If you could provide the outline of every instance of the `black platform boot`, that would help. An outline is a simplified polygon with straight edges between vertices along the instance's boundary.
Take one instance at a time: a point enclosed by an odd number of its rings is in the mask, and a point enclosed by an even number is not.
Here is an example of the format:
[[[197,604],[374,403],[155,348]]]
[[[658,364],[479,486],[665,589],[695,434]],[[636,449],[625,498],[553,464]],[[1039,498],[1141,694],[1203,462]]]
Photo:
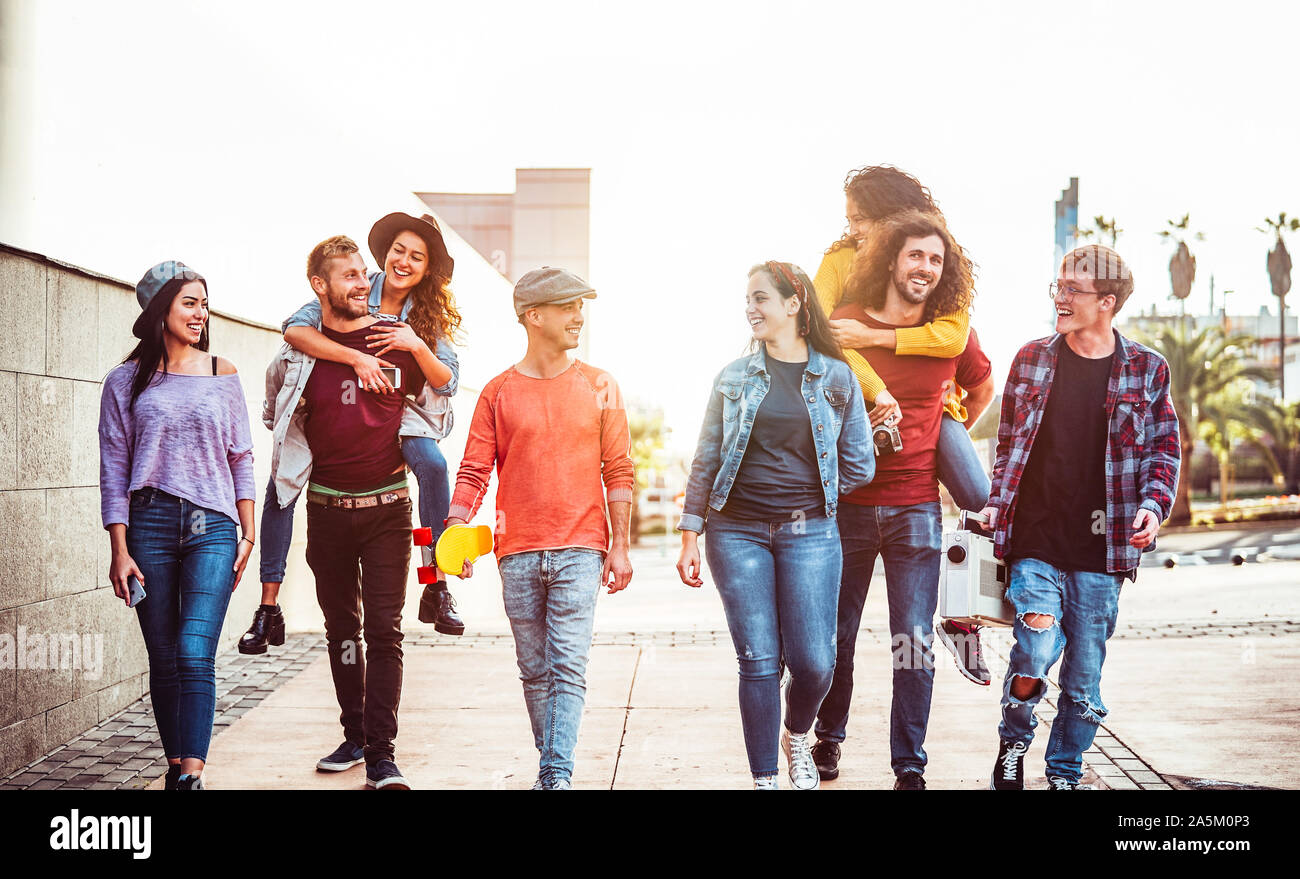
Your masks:
[[[445,579],[427,585],[421,597],[418,615],[420,622],[432,623],[436,632],[451,635],[462,635],[466,626],[457,613],[454,601],[449,591]]]
[[[266,653],[267,645],[282,646],[285,640],[285,621],[281,610],[278,604],[273,606],[260,604],[255,613],[252,624],[247,632],[239,639],[238,650],[241,654],[256,655]]]

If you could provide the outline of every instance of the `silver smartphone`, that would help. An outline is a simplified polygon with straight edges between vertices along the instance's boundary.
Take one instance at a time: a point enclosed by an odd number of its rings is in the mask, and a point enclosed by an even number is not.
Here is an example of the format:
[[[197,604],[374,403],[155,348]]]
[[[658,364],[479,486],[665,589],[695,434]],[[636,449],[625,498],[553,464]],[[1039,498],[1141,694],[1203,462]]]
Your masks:
[[[401,370],[397,367],[380,367],[381,371],[385,376],[394,389],[400,391],[401,387]]]
[[[134,607],[147,596],[142,584],[138,578],[134,575],[129,575],[128,580],[128,587],[129,599],[127,603],[127,607]]]

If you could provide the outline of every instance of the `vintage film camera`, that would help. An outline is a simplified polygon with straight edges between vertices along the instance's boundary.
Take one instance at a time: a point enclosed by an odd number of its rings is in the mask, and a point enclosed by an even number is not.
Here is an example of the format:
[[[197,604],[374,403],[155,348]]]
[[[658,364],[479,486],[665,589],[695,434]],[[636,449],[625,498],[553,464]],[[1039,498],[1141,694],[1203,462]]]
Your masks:
[[[903,446],[900,433],[896,424],[886,422],[876,426],[873,430],[872,436],[877,456],[890,452],[900,452]]]
[[[987,517],[961,510],[957,530],[943,534],[942,542],[939,613],[941,617],[976,626],[1012,626],[1015,620],[1015,609],[1006,598],[1009,575],[1008,569],[1004,562],[994,557],[994,543],[990,536],[972,530],[972,526],[987,526]]]

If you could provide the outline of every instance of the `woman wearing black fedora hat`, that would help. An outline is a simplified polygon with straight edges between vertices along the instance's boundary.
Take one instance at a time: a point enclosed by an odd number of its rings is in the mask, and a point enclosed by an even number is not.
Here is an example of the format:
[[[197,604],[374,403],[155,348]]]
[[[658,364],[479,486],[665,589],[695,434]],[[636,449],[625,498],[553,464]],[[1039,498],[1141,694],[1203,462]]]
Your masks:
[[[462,320],[449,287],[454,265],[435,217],[394,212],[375,222],[368,237],[369,250],[383,270],[370,275],[369,312],[391,318],[375,327],[370,339],[371,354],[361,353],[331,340],[320,332],[320,303],[313,299],[282,324],[286,342],[307,356],[348,364],[355,370],[361,388],[378,393],[394,393],[393,381],[381,371],[390,365],[381,358],[389,350],[404,350],[413,354],[427,381],[419,396],[409,401],[401,426],[402,455],[419,483],[419,514],[421,525],[432,530],[434,540],[441,534],[451,497],[446,460],[436,443],[450,432],[454,420],[449,398],[457,391],[459,366],[452,342]],[[286,567],[296,497],[278,498],[273,474],[261,517],[264,545],[261,562],[262,602],[238,647],[242,653],[264,653],[269,644],[283,644],[284,618],[276,600]],[[436,582],[427,585],[418,616],[444,634],[461,635],[465,629],[440,571]]]

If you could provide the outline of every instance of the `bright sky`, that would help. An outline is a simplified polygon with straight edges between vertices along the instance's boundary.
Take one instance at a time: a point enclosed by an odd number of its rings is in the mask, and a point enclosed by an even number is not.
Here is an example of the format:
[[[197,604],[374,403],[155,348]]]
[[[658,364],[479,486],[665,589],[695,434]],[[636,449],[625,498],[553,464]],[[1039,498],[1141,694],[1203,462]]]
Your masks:
[[[742,305],[748,266],[770,258],[796,261],[810,273],[843,226],[842,178],[851,167],[891,162],[930,185],[954,232],[981,267],[975,322],[1000,382],[1018,345],[1049,331],[1046,285],[1052,278],[1053,203],[1072,175],[1081,178],[1080,217],[1116,216],[1125,232],[1118,247],[1134,267],[1138,290],[1126,310],[1167,307],[1169,246],[1155,235],[1167,219],[1190,211],[1194,229],[1204,230],[1192,307],[1207,308],[1211,272],[1235,313],[1273,304],[1263,260],[1271,242],[1253,228],[1280,211],[1300,216],[1294,48],[1300,13],[1281,4],[996,3],[840,4],[346,3],[1,2],[5,35],[0,240],[131,280],[161,258],[180,257],[209,276],[214,307],[274,323],[308,295],[301,268],[311,244],[340,230],[362,241],[374,218],[410,206],[410,191],[510,191],[516,167],[592,167],[592,281],[601,293],[592,318],[592,361],[617,375],[627,394],[666,406],[676,445],[692,447],[712,375],[742,351],[748,335]],[[461,356],[504,369],[523,346],[473,344]],[[467,276],[462,301],[479,294]]]

